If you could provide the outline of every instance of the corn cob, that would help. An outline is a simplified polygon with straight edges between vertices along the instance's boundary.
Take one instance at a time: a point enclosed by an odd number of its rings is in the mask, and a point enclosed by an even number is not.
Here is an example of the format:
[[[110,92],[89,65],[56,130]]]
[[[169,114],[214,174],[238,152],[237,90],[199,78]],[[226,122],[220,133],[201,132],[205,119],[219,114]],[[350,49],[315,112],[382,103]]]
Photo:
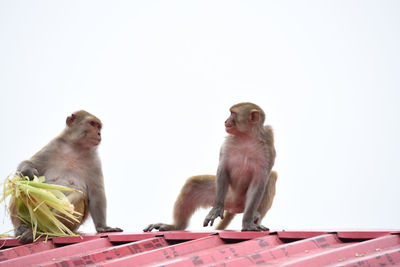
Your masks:
[[[75,235],[70,229],[61,222],[58,218],[71,222],[71,221],[80,222],[77,218],[81,214],[75,211],[73,206],[68,200],[62,191],[78,191],[78,190],[60,185],[46,184],[44,176],[34,178],[31,182],[29,178],[18,173],[7,177],[4,183],[3,192],[0,202],[4,201],[11,195],[10,201],[14,201],[17,211],[17,215],[21,221],[32,227],[33,238],[37,239],[42,236],[68,236]]]

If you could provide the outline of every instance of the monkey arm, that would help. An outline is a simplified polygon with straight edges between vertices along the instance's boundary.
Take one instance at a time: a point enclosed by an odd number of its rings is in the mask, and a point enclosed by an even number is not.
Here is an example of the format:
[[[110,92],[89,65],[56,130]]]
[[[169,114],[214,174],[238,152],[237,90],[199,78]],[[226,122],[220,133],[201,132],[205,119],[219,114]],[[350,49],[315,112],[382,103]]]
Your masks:
[[[108,227],[106,221],[106,197],[104,188],[103,175],[101,171],[102,170],[98,170],[97,181],[93,181],[93,183],[89,186],[88,190],[89,206],[89,211],[94,223],[97,232],[120,232],[123,230],[119,228]]]
[[[98,188],[96,193],[91,195],[89,190],[89,211],[92,217],[97,232],[122,232],[123,230],[119,228],[115,227],[116,228],[107,226],[106,221],[106,200],[105,195],[104,188]]]
[[[265,187],[268,182],[269,176],[269,172],[266,174],[264,172],[257,174],[255,174],[246,194],[246,200],[244,213],[242,223],[242,231],[264,231],[269,229],[256,223],[259,219],[260,215],[257,211],[262,199],[265,192]]]
[[[225,198],[227,191],[229,183],[229,178],[228,174],[227,169],[223,167],[220,165],[217,172],[216,183],[216,199],[213,207],[205,219],[203,225],[205,228],[210,222],[210,226],[212,226],[214,221],[217,217],[224,218],[224,206]]]
[[[89,211],[92,217],[95,226],[97,231],[100,232],[101,229],[106,226],[106,198],[103,184],[99,184],[96,186],[89,186],[88,190],[89,206]]]
[[[34,176],[40,176],[45,174],[46,170],[48,167],[49,161],[53,152],[53,148],[56,146],[52,142],[46,146],[41,150],[34,155],[28,160],[23,161],[19,164],[17,169],[22,175],[27,176],[32,180]]]

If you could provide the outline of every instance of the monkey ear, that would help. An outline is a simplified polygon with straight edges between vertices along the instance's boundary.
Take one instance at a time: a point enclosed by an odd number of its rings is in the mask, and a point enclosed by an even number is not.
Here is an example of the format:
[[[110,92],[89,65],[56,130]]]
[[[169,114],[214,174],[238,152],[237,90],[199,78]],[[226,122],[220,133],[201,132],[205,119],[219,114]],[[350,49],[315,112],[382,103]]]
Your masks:
[[[70,115],[72,116],[67,117],[66,122],[67,126],[70,126],[75,119],[76,119],[76,115],[74,114]]]
[[[252,110],[251,110],[249,115],[248,118],[249,122],[253,123],[254,124],[258,123],[258,122],[260,118],[260,112],[258,110],[254,109]]]

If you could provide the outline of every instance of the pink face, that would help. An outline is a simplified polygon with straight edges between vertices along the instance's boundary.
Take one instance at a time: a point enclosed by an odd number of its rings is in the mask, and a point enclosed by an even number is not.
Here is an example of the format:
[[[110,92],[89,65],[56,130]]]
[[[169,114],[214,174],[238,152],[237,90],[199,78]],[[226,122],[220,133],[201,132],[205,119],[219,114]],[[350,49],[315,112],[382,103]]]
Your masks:
[[[249,110],[249,108],[243,107],[232,107],[230,110],[231,114],[225,122],[225,129],[227,133],[237,136],[246,136],[252,133],[252,131],[259,121],[260,116],[260,112],[258,110],[254,109]]]
[[[237,125],[237,112],[236,112],[233,110],[231,110],[231,114],[225,122],[225,129],[227,133],[232,134],[234,135],[238,133],[238,131],[236,127]]]

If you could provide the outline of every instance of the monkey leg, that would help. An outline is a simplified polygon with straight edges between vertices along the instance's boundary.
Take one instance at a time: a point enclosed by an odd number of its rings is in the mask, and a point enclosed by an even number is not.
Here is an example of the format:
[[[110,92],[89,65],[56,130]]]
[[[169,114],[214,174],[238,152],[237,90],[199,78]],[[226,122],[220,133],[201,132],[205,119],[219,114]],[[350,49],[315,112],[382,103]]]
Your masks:
[[[220,221],[218,225],[215,229],[218,230],[222,230],[226,229],[226,228],[230,223],[235,216],[237,214],[233,213],[229,212],[230,211],[225,210],[224,214],[224,218]]]
[[[273,201],[276,191],[276,183],[278,176],[276,171],[271,171],[265,190],[262,200],[257,211],[258,214],[256,214],[255,219],[255,223],[259,225],[272,205]]]
[[[269,209],[271,208],[272,204],[275,194],[275,186],[277,179],[277,172],[275,171],[271,171],[268,182],[266,186],[262,201],[261,202],[257,211],[254,217],[254,223],[260,226],[260,230],[261,229],[264,231],[270,230],[268,228],[261,225],[260,225],[261,221],[265,216]],[[236,214],[228,211],[225,211],[224,218],[220,222],[216,228],[216,230],[222,230],[226,229],[226,228],[232,220]]]
[[[33,242],[34,237],[33,234],[32,227],[27,225],[18,217],[17,206],[14,199],[12,198],[11,197],[9,209],[11,217],[11,220],[14,227],[14,231],[15,237],[17,237],[20,242],[25,244]]]
[[[187,180],[182,188],[180,193],[177,198],[174,205],[173,213],[173,217],[174,223],[172,224],[156,223],[158,224],[151,224],[144,229],[145,232],[150,231],[154,229],[161,231],[180,230],[184,230],[188,225],[190,219],[193,213],[200,207],[206,208],[212,206],[215,199],[215,192],[216,188],[215,181],[215,175],[200,175],[191,177]]]

